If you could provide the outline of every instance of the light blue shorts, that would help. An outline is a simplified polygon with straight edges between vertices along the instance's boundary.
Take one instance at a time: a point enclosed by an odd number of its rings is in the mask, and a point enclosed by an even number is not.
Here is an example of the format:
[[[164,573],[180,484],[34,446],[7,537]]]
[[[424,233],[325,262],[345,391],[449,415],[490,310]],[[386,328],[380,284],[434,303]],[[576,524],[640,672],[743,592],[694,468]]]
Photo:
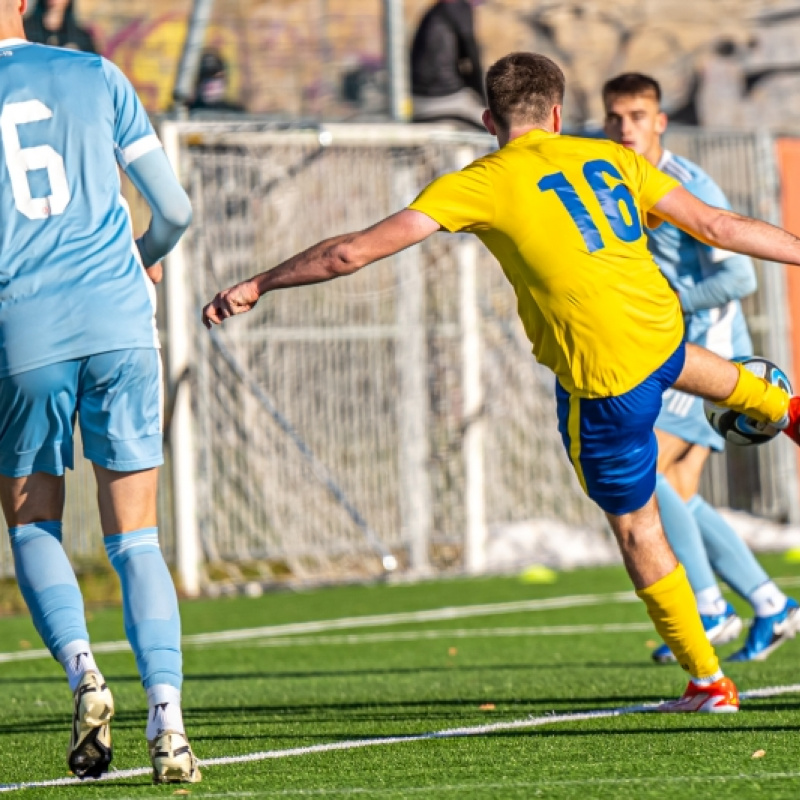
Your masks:
[[[139,471],[163,464],[161,411],[162,407],[160,353],[155,349],[131,349],[112,351],[53,364],[0,379],[0,474],[9,477],[22,477],[36,472],[63,475],[66,468],[74,468],[73,434],[76,417],[79,422],[85,457],[98,465],[114,471]]]
[[[715,451],[723,451],[725,447],[725,439],[715,432],[707,420],[704,412],[702,399],[674,389],[668,389],[663,396],[663,405],[655,424],[655,428],[675,436],[689,443],[709,448]]]

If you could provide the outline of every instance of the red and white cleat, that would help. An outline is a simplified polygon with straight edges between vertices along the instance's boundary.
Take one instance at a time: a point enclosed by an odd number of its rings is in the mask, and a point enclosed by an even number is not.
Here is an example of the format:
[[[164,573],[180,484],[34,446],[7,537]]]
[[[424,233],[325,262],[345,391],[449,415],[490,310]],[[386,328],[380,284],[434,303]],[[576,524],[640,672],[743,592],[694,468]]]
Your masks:
[[[663,702],[655,710],[666,713],[687,713],[691,712],[710,713],[736,713],[739,709],[739,698],[737,689],[731,678],[723,677],[708,686],[697,686],[694,682],[690,682],[682,697],[677,700]]]

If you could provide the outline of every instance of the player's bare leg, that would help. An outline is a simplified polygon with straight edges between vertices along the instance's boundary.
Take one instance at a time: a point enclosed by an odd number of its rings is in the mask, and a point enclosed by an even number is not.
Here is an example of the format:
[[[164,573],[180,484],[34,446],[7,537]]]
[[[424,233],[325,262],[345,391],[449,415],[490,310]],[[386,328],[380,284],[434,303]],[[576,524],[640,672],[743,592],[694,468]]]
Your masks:
[[[15,478],[0,476],[0,501],[7,524],[11,527],[49,520],[61,520],[65,501],[65,482],[63,476],[57,476],[42,472],[37,472],[25,477]]]
[[[656,433],[659,444],[659,471],[668,479],[670,483],[683,500],[687,502],[698,493],[702,472],[710,454],[710,448],[694,444],[689,444],[670,434],[657,430]],[[662,470],[661,462],[662,437],[677,439],[685,446],[683,452],[679,458],[665,465]]]
[[[658,454],[657,471],[668,479],[673,487],[684,500],[688,500],[697,490],[704,463],[709,453],[708,449],[688,442],[673,434],[657,428],[655,432],[658,445]]]
[[[683,565],[694,594],[703,627],[710,642],[716,647],[729,643],[740,635],[743,624],[733,607],[724,598],[699,524],[693,513],[693,506],[700,502],[697,492],[703,467],[710,452],[708,448],[688,442],[678,436],[657,428],[655,432],[658,443],[658,473],[656,493],[665,533],[678,559]],[[661,644],[652,651],[651,657],[656,663],[669,664],[676,660],[667,644]]]
[[[38,472],[25,477],[13,478],[0,476],[0,500],[10,533],[18,583],[39,634],[52,654],[64,667],[73,695],[73,722],[67,756],[70,769],[79,777],[97,777],[107,770],[113,755],[110,726],[114,711],[113,697],[97,667],[89,645],[82,599],[75,574],[61,545],[61,524],[65,494],[64,477]]]
[[[687,343],[684,367],[673,388],[719,403],[729,398],[736,388],[741,372],[734,363],[723,358],[704,348]]]
[[[158,468],[129,472],[116,472],[94,464],[101,524],[109,557],[120,578],[122,587],[125,630],[135,655],[139,672],[147,694],[149,710],[146,735],[153,768],[154,783],[198,782],[201,778],[198,764],[186,737],[181,710],[182,664],[180,645],[180,624],[177,597],[172,580],[158,545],[157,511]]]
[[[157,521],[158,468],[134,472],[116,472],[93,464],[97,485],[98,505],[103,535],[107,536],[155,526]]]
[[[618,543],[626,569],[636,589],[640,590],[652,585],[675,571],[678,566],[677,560],[663,532],[655,499],[653,496],[644,507],[628,514],[618,515],[606,514]]]
[[[761,421],[769,422],[783,429],[792,438],[800,443],[796,422],[800,419],[800,398],[792,398],[782,389],[751,373],[740,364],[729,361],[697,345],[687,343],[684,366],[673,388],[710,400],[722,406],[733,409]]]
[[[664,711],[702,711],[716,713],[737,711],[738,695],[732,682],[723,676],[716,654],[706,635],[697,610],[695,599],[683,568],[678,562],[664,534],[654,495],[643,507],[633,512],[620,515],[606,514],[617,539],[626,569],[658,632],[675,655],[679,664],[690,674],[692,681],[680,701],[663,706]]]

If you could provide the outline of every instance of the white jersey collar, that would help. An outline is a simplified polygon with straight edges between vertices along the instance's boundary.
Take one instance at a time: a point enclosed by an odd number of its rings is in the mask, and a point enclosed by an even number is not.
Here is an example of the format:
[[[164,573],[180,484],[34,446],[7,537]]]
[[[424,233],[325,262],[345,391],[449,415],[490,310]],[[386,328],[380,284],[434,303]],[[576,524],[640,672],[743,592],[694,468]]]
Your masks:
[[[21,38],[11,38],[0,40],[0,47],[6,47],[18,45],[25,45],[31,43],[26,40]]]
[[[663,170],[666,164],[673,158],[673,154],[668,149],[663,149],[662,152],[661,157],[657,165],[658,170]]]

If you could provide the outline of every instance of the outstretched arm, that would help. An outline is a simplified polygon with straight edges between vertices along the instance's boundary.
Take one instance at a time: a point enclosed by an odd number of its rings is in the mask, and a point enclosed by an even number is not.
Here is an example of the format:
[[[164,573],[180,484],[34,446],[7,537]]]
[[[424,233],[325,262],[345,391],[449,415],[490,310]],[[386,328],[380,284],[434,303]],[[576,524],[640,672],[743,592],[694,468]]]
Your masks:
[[[682,187],[677,187],[664,196],[653,208],[650,213],[661,219],[671,223],[703,242],[711,246],[774,262],[800,265],[800,239],[788,232],[771,224],[708,205]]]
[[[251,310],[260,297],[267,292],[326,281],[353,273],[373,262],[385,258],[422,241],[441,228],[438,223],[422,212],[405,209],[360,232],[350,233],[324,240],[270,270],[222,291],[203,309],[203,322],[208,329],[214,324],[219,324],[229,317]]]

